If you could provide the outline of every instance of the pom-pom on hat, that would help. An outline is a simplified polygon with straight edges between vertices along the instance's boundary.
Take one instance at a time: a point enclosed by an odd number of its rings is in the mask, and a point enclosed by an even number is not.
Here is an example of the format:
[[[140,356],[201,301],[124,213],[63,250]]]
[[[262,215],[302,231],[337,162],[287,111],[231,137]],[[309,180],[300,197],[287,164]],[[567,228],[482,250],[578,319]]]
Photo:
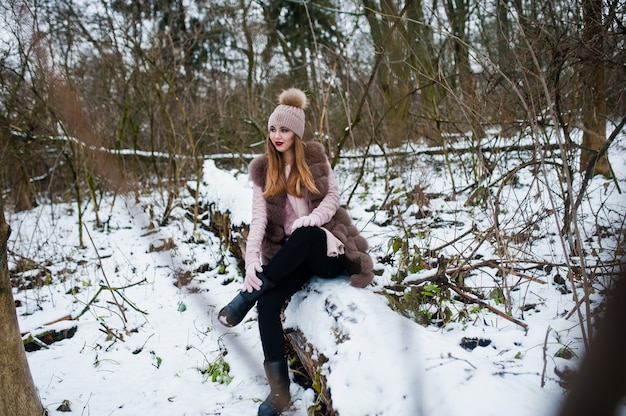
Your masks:
[[[279,96],[279,104],[269,118],[268,123],[268,130],[273,126],[280,126],[285,127],[291,130],[300,138],[302,138],[305,130],[305,115],[304,110],[307,105],[307,98],[304,92],[296,88],[290,88],[283,91]]]

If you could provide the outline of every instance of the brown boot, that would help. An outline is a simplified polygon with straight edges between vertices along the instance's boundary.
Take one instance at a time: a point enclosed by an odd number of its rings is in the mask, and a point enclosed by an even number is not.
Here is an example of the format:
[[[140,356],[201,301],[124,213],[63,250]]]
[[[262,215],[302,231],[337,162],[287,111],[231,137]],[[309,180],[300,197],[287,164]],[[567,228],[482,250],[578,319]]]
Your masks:
[[[260,406],[258,410],[258,416],[278,416],[289,406],[291,398],[289,389],[290,383],[287,360],[287,358],[275,361],[266,361],[264,364],[266,374],[271,390],[269,395],[266,399]]]

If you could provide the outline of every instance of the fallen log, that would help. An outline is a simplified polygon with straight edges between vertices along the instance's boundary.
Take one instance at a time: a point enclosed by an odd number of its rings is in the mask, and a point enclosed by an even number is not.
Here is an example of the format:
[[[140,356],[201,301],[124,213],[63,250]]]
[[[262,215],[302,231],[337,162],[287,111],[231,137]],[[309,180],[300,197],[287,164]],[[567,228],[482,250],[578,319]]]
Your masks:
[[[317,394],[318,400],[320,402],[319,411],[315,415],[334,416],[337,414],[333,408],[332,401],[327,385],[326,378],[321,372],[321,367],[327,359],[322,355],[318,355],[314,347],[308,343],[304,334],[299,329],[289,328],[285,331],[287,339],[311,382],[313,388]]]
[[[334,279],[314,278],[292,297],[284,312],[284,326],[287,337],[313,382],[319,401],[323,403],[324,415],[403,414],[420,414],[422,399],[415,386],[421,386],[423,370],[414,362],[400,363],[395,359],[385,360],[384,356],[400,356],[410,350],[419,355],[422,349],[417,334],[423,334],[425,330],[416,323],[401,316],[389,308],[387,300],[370,289],[360,289],[350,286],[348,278],[339,277]],[[380,386],[390,374],[407,381],[400,386],[385,392],[386,400],[380,401]],[[354,391],[359,391],[359,400],[354,402]]]
[[[77,325],[69,322],[73,320],[69,314],[54,321],[47,323],[36,329],[22,333],[22,338],[25,350],[30,352],[48,348],[49,345],[64,339],[72,338],[75,334],[77,330]]]

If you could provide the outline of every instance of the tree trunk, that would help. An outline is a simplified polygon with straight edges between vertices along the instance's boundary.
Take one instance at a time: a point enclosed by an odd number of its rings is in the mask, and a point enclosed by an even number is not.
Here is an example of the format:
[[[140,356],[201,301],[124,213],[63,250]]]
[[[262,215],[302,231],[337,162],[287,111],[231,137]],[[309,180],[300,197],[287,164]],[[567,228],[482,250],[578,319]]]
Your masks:
[[[32,378],[20,333],[8,270],[7,259],[7,243],[10,232],[10,228],[5,219],[2,203],[0,200],[0,416],[34,416],[43,414],[44,410],[39,398]]]
[[[476,95],[476,91],[474,79],[470,62],[470,42],[468,32],[468,27],[470,19],[470,8],[471,2],[467,0],[447,0],[444,4],[453,36],[453,48],[455,65],[458,76],[461,108],[475,139],[479,141],[486,135],[480,123],[480,117]]]
[[[386,141],[391,146],[400,146],[407,137],[411,92],[413,88],[411,81],[411,68],[405,61],[408,54],[406,40],[403,35],[407,33],[403,27],[403,23],[397,23],[412,2],[408,1],[404,9],[398,10],[394,2],[389,0],[380,1],[380,9],[373,0],[362,0],[365,11],[365,16],[370,26],[370,31],[373,43],[378,51],[385,55],[377,73],[377,80],[383,100],[383,111],[388,130]]]
[[[438,59],[434,50],[433,31],[431,26],[423,24],[425,20],[423,9],[422,0],[413,2],[407,10],[406,33],[406,38],[409,43],[410,51],[410,63],[414,69],[416,82],[419,89],[422,105],[420,109],[421,116],[429,120],[435,120],[436,129],[432,130],[428,129],[423,133],[427,136],[439,137],[443,146],[443,141],[439,122],[440,118],[439,109],[442,93],[439,86]]]
[[[602,22],[602,0],[583,0],[583,27],[582,34],[583,38],[582,61],[582,106],[584,130],[582,140],[582,147],[580,159],[580,171],[585,172],[590,164],[595,162],[594,175],[601,174],[608,177],[612,174],[606,153],[595,161],[597,152],[606,143],[606,118],[607,110],[606,106],[604,36],[605,29]]]

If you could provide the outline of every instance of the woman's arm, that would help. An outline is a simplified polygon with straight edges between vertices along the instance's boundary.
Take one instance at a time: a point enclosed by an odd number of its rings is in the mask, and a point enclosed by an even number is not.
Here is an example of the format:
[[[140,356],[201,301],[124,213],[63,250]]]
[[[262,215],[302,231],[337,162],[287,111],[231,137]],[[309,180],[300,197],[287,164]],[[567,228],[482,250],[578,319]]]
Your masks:
[[[257,185],[253,185],[252,218],[246,243],[246,252],[245,256],[246,270],[253,262],[260,263],[260,257],[262,241],[265,233],[267,222],[268,222],[267,217],[266,202],[263,196],[261,187]]]
[[[321,226],[327,223],[332,219],[340,205],[340,196],[335,176],[329,162],[328,164],[329,173],[328,178],[328,191],[320,203],[309,215],[315,218],[316,225]]]

